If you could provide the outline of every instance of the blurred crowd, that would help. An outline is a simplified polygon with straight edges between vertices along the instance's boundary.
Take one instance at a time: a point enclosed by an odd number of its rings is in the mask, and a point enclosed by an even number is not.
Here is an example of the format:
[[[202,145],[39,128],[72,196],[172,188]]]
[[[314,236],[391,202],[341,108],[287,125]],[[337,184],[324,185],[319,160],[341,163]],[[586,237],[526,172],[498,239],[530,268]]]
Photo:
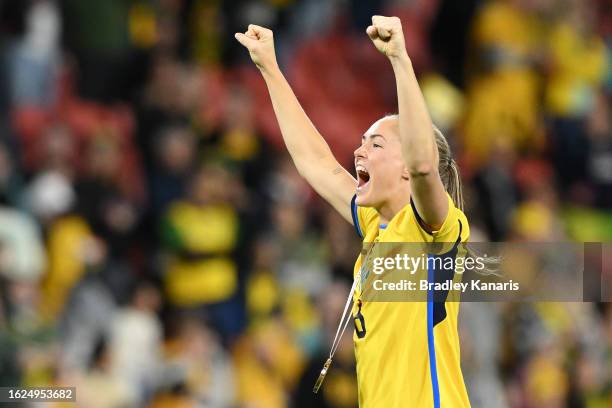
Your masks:
[[[310,407],[349,408],[358,405],[351,331],[344,338],[322,391],[316,396],[311,391],[336,329],[361,243],[351,228],[311,191],[295,170],[283,147],[264,84],[233,35],[252,22],[274,28],[279,61],[301,102],[342,163],[352,168],[352,153],[364,131],[380,116],[396,110],[394,77],[388,63],[371,45],[364,32],[373,13],[401,16],[409,52],[435,123],[449,137],[463,174],[467,211],[474,241],[612,241],[612,20],[610,3],[604,0],[235,0],[0,0],[0,386],[76,385],[79,407]],[[473,407],[612,407],[612,307],[610,303],[462,304],[460,331],[464,372]]]

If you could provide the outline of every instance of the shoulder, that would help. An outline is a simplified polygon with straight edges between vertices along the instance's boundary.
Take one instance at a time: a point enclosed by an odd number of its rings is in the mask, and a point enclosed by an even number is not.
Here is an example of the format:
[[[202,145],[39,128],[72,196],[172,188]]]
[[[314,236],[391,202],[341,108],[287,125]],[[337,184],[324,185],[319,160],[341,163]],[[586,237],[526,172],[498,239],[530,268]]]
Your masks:
[[[463,211],[457,208],[451,197],[447,193],[449,204],[449,208],[447,216],[443,224],[438,231],[434,231],[434,240],[438,242],[466,242],[469,238],[469,233],[470,233],[468,220]]]
[[[454,243],[459,241],[462,242],[466,242],[469,238],[469,224],[466,216],[455,204],[449,194],[447,192],[448,206],[448,212],[446,217],[440,228],[434,231],[429,231],[424,224],[414,206],[412,206],[412,211],[418,227],[425,239],[425,241]]]
[[[366,207],[362,207],[358,206],[355,202],[355,198],[354,197],[351,203],[351,208],[354,226],[358,234],[361,238],[365,238],[368,234],[368,232],[378,229],[378,226],[380,217],[377,211],[373,208]]]

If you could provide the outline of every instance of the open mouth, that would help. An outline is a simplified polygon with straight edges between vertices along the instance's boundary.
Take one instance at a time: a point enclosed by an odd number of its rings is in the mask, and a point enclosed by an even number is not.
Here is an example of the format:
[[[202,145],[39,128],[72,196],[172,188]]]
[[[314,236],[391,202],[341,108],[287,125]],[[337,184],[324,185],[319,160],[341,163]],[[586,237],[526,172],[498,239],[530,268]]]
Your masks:
[[[356,166],[356,170],[358,183],[357,188],[359,189],[365,186],[370,180],[370,176],[366,168],[361,165],[357,165],[359,166]]]

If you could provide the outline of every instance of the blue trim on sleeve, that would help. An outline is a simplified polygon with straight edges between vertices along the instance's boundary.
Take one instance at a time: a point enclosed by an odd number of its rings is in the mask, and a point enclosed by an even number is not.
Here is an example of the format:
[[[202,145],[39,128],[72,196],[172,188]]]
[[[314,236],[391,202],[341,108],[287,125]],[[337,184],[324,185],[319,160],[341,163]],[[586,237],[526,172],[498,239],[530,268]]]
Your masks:
[[[428,298],[427,305],[427,327],[428,347],[430,374],[432,383],[433,399],[433,404],[434,408],[440,408],[440,396],[436,360],[434,334],[434,292],[430,289],[427,294]],[[434,282],[434,271],[432,267],[429,267],[429,258],[432,256],[428,256],[428,283]]]
[[[411,196],[410,200],[410,204],[417,221],[422,230],[426,232],[428,235],[433,236],[432,232],[430,231],[428,226],[427,225],[421,217],[417,210]]]
[[[354,226],[356,231],[360,238],[363,238],[363,234],[359,224],[356,201],[356,196],[355,194],[352,198],[351,203],[351,212]]]

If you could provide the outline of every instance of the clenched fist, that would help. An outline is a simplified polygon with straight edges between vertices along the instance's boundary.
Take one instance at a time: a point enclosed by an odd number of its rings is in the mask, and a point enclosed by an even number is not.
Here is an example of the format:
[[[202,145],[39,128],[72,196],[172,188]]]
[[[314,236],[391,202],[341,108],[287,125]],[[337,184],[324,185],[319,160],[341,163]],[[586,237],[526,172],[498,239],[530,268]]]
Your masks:
[[[366,31],[368,35],[378,50],[389,58],[394,58],[403,56],[406,52],[404,37],[401,22],[398,17],[389,17],[376,15],[372,17],[372,25],[369,26]]]
[[[277,66],[274,45],[273,32],[269,29],[251,23],[245,33],[236,33],[235,37],[249,52],[252,60],[260,70],[268,70]]]

